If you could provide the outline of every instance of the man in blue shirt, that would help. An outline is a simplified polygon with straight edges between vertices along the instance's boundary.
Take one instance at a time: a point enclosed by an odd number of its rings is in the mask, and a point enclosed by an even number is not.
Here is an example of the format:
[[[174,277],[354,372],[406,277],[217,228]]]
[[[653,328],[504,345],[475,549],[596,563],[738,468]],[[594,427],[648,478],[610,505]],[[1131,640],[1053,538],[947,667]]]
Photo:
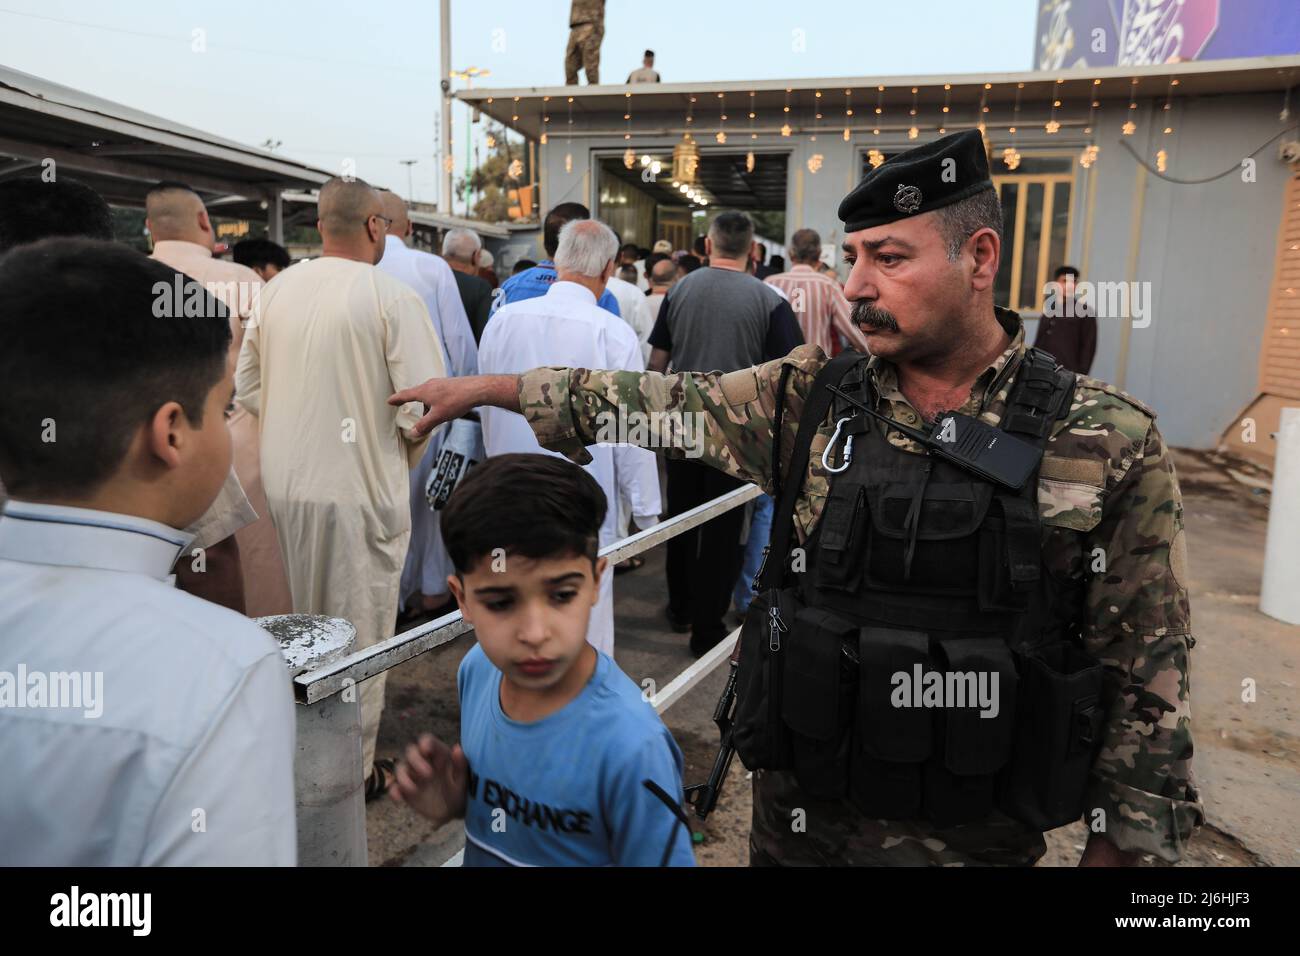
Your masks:
[[[498,308],[506,303],[544,296],[556,279],[557,273],[552,260],[558,248],[560,231],[564,225],[573,220],[585,220],[590,218],[590,212],[584,205],[574,202],[566,202],[558,205],[548,212],[543,225],[543,239],[547,258],[537,265],[507,279],[499,288],[494,297],[491,314],[495,314]],[[606,288],[596,303],[617,317],[621,315],[615,298]]]
[[[465,866],[694,866],[690,831],[681,807],[683,758],[677,744],[634,682],[586,640],[588,621],[608,562],[597,556],[598,534],[607,505],[599,484],[579,466],[560,458],[539,454],[505,454],[473,467],[442,511],[442,533],[456,571],[447,581],[479,641],[458,670],[462,740],[452,748],[427,733],[408,747],[389,794],[439,825],[463,816],[466,830]]]

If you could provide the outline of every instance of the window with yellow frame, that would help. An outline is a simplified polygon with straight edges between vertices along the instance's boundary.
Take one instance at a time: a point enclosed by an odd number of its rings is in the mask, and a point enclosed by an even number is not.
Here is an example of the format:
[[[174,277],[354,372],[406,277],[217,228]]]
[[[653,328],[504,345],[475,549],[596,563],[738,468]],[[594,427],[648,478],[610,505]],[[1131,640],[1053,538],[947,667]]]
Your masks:
[[[1026,153],[1015,171],[1008,170],[995,153],[992,178],[1001,200],[1004,227],[1001,263],[995,285],[995,303],[1019,311],[1041,311],[1044,297],[1043,289],[1057,267],[1068,263],[1071,211],[1075,174],[1074,156],[1066,153]]]

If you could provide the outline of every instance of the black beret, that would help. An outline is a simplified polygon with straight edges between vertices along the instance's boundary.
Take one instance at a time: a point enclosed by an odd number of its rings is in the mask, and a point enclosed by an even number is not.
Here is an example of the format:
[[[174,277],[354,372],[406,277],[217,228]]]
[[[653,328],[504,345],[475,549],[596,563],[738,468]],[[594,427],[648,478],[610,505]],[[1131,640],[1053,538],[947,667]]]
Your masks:
[[[838,217],[845,222],[845,232],[852,232],[877,226],[944,207],[993,187],[982,136],[978,130],[967,130],[948,135],[897,155],[866,174],[859,184],[843,199],[838,208]]]

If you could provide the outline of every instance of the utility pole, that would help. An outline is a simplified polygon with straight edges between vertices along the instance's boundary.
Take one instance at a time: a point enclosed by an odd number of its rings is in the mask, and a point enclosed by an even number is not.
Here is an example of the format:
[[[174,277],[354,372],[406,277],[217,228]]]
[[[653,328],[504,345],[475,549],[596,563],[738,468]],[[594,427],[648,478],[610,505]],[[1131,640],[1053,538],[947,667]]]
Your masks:
[[[451,215],[451,208],[453,179],[451,153],[451,100],[450,96],[451,56],[451,29],[450,0],[441,0],[440,23],[440,77],[439,88],[441,92],[440,157],[442,164],[443,186],[439,199],[439,208],[442,213]]]

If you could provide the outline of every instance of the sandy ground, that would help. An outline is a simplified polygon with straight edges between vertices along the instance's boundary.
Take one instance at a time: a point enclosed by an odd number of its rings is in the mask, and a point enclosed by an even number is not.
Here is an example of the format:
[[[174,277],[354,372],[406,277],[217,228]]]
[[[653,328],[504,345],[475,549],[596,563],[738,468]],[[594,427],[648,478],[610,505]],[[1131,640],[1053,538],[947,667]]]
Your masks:
[[[1300,865],[1300,727],[1295,686],[1300,679],[1300,629],[1260,614],[1257,603],[1268,512],[1267,474],[1242,462],[1207,453],[1178,452],[1189,544],[1193,620],[1197,643],[1192,655],[1193,721],[1196,748],[1195,769],[1210,821],[1193,839],[1180,866]],[[648,553],[644,568],[616,579],[616,662],[638,683],[651,678],[660,688],[691,663],[685,636],[671,633],[664,623],[663,547]],[[450,741],[458,737],[455,671],[472,638],[468,636],[391,670],[378,754],[393,757],[417,733],[429,730]],[[463,847],[463,829],[455,823],[439,832],[405,809],[382,800],[368,806],[367,817],[370,865],[439,865]],[[716,810],[698,830],[696,861],[704,866],[745,866],[751,804],[748,774],[736,760]],[[710,717],[726,676],[722,666],[665,713],[665,721],[684,752],[686,784],[704,782],[711,768],[719,739]],[[1075,865],[1087,836],[1081,824],[1048,833],[1048,852],[1039,865]],[[1255,681],[1256,701],[1243,702],[1243,680]],[[1144,865],[1165,865],[1148,858]]]

